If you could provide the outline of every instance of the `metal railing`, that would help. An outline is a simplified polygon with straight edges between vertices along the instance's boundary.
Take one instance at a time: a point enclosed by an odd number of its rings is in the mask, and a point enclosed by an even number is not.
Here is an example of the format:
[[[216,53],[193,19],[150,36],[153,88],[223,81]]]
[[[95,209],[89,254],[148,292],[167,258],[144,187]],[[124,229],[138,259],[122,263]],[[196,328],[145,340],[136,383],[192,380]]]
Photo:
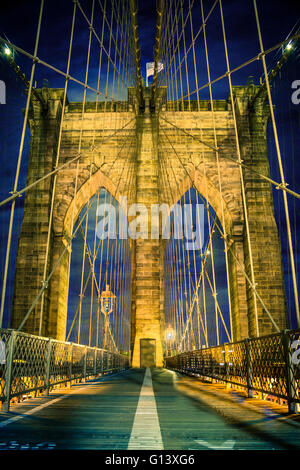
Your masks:
[[[2,404],[2,410],[8,411],[12,397],[21,397],[32,392],[45,392],[49,394],[50,389],[58,385],[90,377],[123,370],[129,367],[128,356],[93,347],[55,340],[55,339],[36,336],[9,329],[0,329],[0,400]]]
[[[283,332],[255,338],[246,339],[238,342],[186,352],[165,358],[165,364],[167,368],[189,374],[205,377],[232,384],[247,389],[249,398],[253,396],[253,390],[287,400],[290,412],[295,412],[300,401],[300,329],[297,330],[287,330]]]

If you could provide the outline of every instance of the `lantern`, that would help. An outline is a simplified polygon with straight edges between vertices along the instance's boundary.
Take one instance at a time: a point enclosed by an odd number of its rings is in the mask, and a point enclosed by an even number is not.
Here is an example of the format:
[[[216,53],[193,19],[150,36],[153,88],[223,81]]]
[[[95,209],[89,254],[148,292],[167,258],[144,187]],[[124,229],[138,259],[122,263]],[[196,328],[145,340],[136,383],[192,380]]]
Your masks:
[[[104,314],[105,318],[105,324],[104,345],[104,349],[106,346],[107,338],[108,320],[108,316],[113,310],[115,303],[116,296],[109,290],[109,285],[106,285],[106,290],[102,292],[100,296],[101,312]]]

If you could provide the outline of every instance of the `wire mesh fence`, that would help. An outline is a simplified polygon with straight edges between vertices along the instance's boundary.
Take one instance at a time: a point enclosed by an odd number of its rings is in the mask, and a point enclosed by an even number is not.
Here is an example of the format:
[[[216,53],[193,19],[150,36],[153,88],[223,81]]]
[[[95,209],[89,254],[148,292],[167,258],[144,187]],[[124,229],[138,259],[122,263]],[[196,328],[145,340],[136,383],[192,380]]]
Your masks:
[[[126,369],[129,365],[128,356],[102,349],[60,341],[50,338],[40,337],[8,329],[0,329],[0,399],[3,409],[8,411],[11,399],[15,397],[22,397],[32,392],[49,392],[54,386],[75,380],[115,372]]]
[[[165,358],[165,363],[167,368],[190,374],[193,374],[233,384],[247,389],[249,397],[255,391],[281,398],[286,399],[292,411],[296,409],[295,404],[300,402],[300,329],[296,330],[288,330],[280,333],[254,338],[250,338],[237,342],[193,351],[189,351]]]

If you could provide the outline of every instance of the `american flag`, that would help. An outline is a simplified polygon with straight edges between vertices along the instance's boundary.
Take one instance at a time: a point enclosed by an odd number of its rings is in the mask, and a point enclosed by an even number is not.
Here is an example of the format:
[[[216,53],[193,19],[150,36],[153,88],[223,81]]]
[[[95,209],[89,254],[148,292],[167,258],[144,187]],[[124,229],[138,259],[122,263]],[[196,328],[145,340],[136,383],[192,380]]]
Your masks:
[[[150,63],[146,63],[146,86],[148,86],[148,77],[152,75],[154,75],[155,62],[148,62]],[[163,63],[159,62],[158,63],[157,72],[159,73],[162,69],[163,71]]]

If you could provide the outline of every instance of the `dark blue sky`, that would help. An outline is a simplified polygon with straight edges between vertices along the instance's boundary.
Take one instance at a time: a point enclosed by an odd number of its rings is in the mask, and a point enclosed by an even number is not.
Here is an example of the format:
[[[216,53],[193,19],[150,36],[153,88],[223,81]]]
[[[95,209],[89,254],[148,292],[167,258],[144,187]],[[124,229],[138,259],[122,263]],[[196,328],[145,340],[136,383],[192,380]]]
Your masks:
[[[0,199],[4,199],[12,191],[23,117],[22,110],[25,105],[26,98],[23,84],[8,65],[4,56],[0,54],[0,79],[5,81],[7,89],[7,105],[0,105],[0,142],[2,165],[1,172]],[[288,63],[274,82],[273,93],[287,179],[293,189],[300,191],[300,181],[297,163],[299,159],[299,107],[291,103],[291,82],[300,78],[299,48],[292,53]],[[45,1],[45,9],[43,18],[38,56],[58,68],[66,70],[66,64],[73,5],[72,1]],[[228,0],[223,3],[231,66],[234,67],[257,54],[259,50],[252,1]],[[1,6],[0,34],[27,51],[33,52],[39,8],[39,1],[33,0],[28,2],[20,1],[7,2]],[[264,44],[266,49],[285,39],[293,28],[300,16],[300,5],[298,1],[257,0],[260,15]],[[139,31],[141,50],[142,73],[145,75],[146,62],[153,61],[153,53],[156,19],[155,0],[139,1]],[[216,11],[207,26],[207,35],[211,65],[212,79],[225,72],[224,53],[221,40],[220,21]],[[80,80],[84,80],[88,35],[88,29],[79,14],[75,27],[73,56],[70,73]],[[292,292],[290,286],[290,269],[288,260],[284,217],[281,203],[275,190],[275,212],[281,234],[291,325],[295,325]],[[15,224],[13,234],[13,245],[9,276],[6,316],[8,321],[13,291],[13,278],[17,239],[22,219],[23,198],[17,201]],[[64,78],[42,66],[37,66],[35,79],[38,87],[42,85],[45,78],[52,87],[64,87]],[[1,274],[3,273],[9,209],[9,205],[0,209]],[[254,75],[256,83],[262,74],[262,68],[258,61],[232,76],[233,84],[245,84],[249,75]],[[299,204],[289,197],[294,243],[298,259],[300,255],[296,241],[299,224]],[[20,177],[19,188],[25,186],[29,149],[29,131],[26,138]],[[92,45],[90,84],[95,87],[98,46]],[[20,54],[15,54],[15,60],[29,79],[31,65],[31,61]],[[214,89],[214,98],[228,98],[228,85],[223,79]],[[278,179],[278,170],[270,133],[270,155],[272,176]],[[79,100],[82,96],[82,87],[70,84],[69,100]],[[279,57],[278,52],[267,56],[268,67],[274,66]],[[199,2],[195,2],[194,12],[195,26],[200,24]],[[91,2],[83,0],[82,4],[89,15]],[[204,4],[206,13],[213,2],[207,0]],[[95,20],[99,25],[101,18],[99,13]],[[205,83],[205,66],[203,74],[201,83]],[[203,60],[203,51],[199,53]],[[105,42],[109,39],[106,33]],[[204,92],[201,98],[207,97]]]

